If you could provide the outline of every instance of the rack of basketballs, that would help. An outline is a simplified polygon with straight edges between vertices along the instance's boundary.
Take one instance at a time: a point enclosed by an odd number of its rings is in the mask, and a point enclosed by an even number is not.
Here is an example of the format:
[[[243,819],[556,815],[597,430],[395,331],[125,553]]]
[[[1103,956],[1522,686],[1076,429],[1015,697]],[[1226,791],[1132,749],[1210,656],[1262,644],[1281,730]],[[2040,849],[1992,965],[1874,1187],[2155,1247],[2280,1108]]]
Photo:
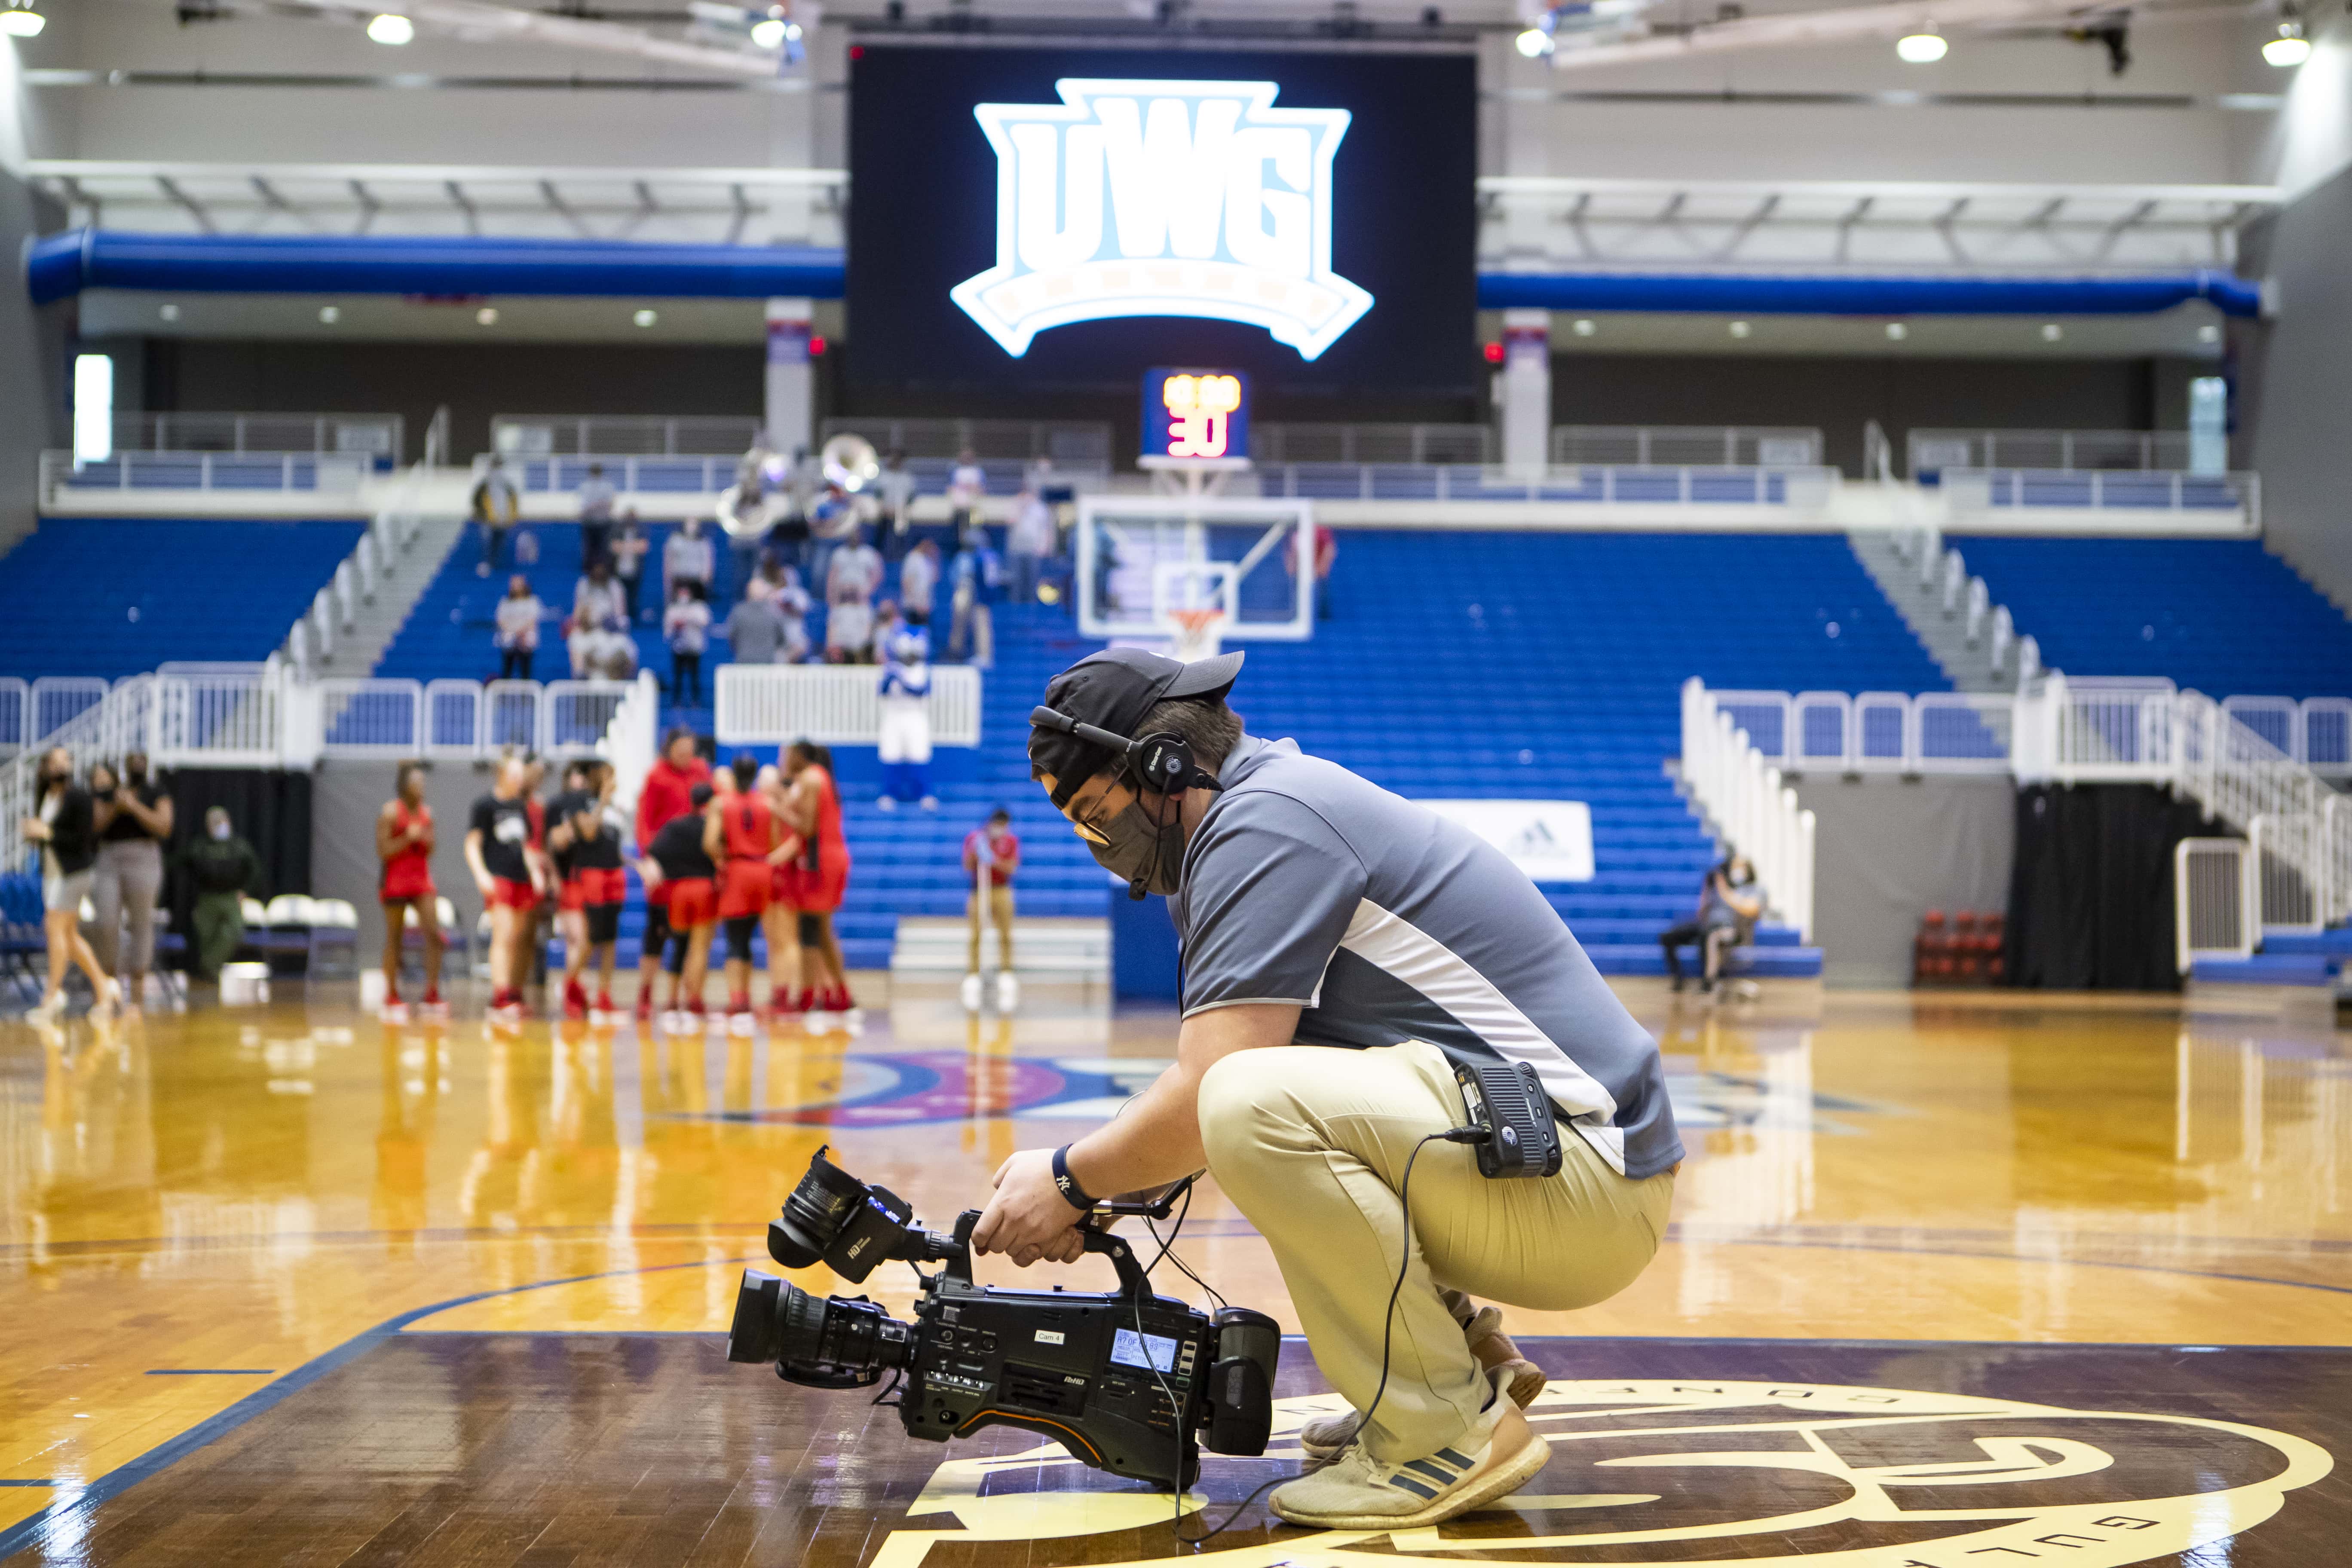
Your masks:
[[[2004,972],[2005,918],[2000,912],[1959,910],[1948,921],[1943,910],[1931,909],[1925,913],[1915,943],[1914,987],[1948,988],[1995,985],[2002,982]]]

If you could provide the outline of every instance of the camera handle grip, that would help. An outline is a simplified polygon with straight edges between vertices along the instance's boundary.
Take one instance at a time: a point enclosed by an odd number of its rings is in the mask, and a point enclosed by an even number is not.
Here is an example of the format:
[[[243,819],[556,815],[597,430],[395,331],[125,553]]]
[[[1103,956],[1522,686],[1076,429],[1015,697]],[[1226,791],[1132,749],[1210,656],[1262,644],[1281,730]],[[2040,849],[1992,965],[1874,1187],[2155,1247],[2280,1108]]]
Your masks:
[[[1084,1252],[1104,1255],[1109,1258],[1118,1276],[1121,1293],[1146,1303],[1155,1299],[1148,1278],[1127,1239],[1093,1225],[1091,1213],[1077,1223]],[[951,1256],[948,1259],[950,1272],[958,1279],[970,1283],[970,1239],[982,1211],[967,1209],[959,1215],[953,1233]]]

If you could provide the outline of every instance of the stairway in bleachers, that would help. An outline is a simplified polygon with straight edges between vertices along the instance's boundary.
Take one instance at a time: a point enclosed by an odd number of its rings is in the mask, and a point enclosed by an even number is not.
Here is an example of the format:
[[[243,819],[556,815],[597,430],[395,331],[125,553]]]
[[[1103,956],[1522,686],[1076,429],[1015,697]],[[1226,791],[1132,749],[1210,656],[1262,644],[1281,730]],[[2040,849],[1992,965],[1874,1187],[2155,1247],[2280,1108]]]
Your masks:
[[[0,574],[7,583],[9,613],[0,619],[0,676],[95,676],[112,679],[153,669],[165,661],[261,661],[274,652],[364,532],[360,521],[50,518],[0,557]]]
[[[1971,573],[1983,575],[1993,601],[2009,606],[2018,630],[2036,637],[2044,664],[2076,677],[2163,677],[2219,700],[2230,696],[2352,696],[2352,621],[2257,541],[1951,536]]]

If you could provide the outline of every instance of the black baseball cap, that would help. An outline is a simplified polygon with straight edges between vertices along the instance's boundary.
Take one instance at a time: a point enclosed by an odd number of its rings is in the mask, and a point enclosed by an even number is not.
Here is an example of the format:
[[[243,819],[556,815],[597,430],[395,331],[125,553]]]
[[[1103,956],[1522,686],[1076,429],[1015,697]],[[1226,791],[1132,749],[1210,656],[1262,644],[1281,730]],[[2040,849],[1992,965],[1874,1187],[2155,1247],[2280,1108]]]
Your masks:
[[[1132,738],[1153,706],[1164,700],[1184,699],[1222,700],[1235,683],[1245,656],[1238,651],[1189,663],[1135,647],[1111,647],[1088,657],[1053,678],[1045,691],[1043,705],[1087,724]],[[1108,765],[1110,756],[1100,745],[1056,731],[1034,727],[1028,746],[1034,777],[1051,773],[1057,782],[1055,806],[1065,805],[1068,795]]]

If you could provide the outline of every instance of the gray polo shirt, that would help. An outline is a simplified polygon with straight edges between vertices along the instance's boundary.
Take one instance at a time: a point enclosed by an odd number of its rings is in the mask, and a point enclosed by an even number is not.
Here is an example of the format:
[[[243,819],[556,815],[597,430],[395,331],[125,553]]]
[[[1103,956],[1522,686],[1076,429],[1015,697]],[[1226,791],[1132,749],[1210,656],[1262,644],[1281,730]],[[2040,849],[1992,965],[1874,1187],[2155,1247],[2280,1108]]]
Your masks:
[[[1557,1110],[1613,1168],[1638,1179],[1669,1168],[1683,1158],[1655,1042],[1628,1013],[1535,885],[1498,850],[1461,826],[1328,762],[1300,754],[1294,742],[1244,738],[1218,773],[1222,791],[1190,839],[1172,910],[1181,938],[1183,1015],[1256,1002],[1300,1005],[1299,1042],[1360,1049],[1425,1039],[1455,1058],[1524,1061],[1535,1068]]]

